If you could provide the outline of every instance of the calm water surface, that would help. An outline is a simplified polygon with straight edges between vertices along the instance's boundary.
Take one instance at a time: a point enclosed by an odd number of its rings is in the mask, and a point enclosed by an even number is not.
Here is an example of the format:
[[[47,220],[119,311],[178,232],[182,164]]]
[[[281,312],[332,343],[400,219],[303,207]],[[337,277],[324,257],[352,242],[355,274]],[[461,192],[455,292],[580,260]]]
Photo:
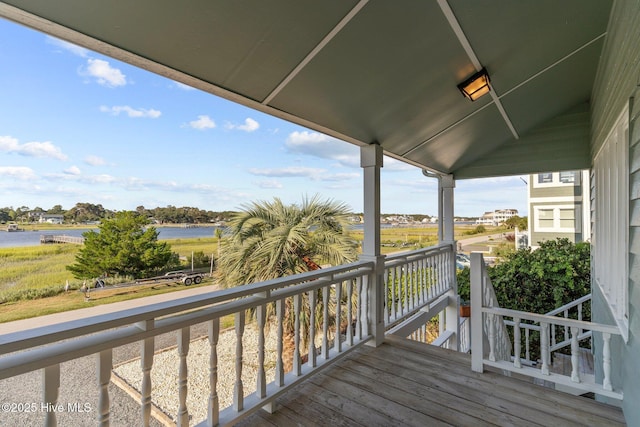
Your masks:
[[[92,229],[88,228],[86,229],[54,229],[31,231],[12,232],[0,231],[0,247],[34,246],[40,244],[40,236],[44,234],[65,235],[77,237],[81,237],[83,233]],[[170,227],[158,227],[159,235],[159,239],[197,238],[198,237],[214,237],[216,227],[202,227],[192,228]]]

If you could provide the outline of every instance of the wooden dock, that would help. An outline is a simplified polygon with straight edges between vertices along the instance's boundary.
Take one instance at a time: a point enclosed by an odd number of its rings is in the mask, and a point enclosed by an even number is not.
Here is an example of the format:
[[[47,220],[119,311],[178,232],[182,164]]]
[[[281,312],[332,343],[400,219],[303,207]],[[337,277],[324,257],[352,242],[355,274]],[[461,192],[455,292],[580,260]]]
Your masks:
[[[40,235],[40,244],[55,244],[66,243],[77,244],[81,245],[84,244],[84,237],[79,237],[64,235]]]

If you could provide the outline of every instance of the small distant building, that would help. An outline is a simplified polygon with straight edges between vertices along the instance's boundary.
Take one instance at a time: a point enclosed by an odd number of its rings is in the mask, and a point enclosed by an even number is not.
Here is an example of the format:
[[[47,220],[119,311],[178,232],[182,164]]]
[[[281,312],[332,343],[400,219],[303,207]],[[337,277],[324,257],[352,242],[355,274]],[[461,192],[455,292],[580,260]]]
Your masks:
[[[551,172],[530,175],[528,190],[529,218],[528,217],[529,245],[533,248],[540,247],[540,242],[560,238],[567,238],[572,242],[580,242],[589,239],[591,232],[590,211],[589,207],[590,195],[589,170],[577,171]]]
[[[477,224],[487,224],[496,226],[502,224],[510,218],[518,215],[518,209],[500,209],[490,212],[485,212],[481,218],[476,221]]]
[[[58,224],[62,224],[64,220],[64,216],[61,214],[41,214],[39,218],[39,222],[42,223]]]

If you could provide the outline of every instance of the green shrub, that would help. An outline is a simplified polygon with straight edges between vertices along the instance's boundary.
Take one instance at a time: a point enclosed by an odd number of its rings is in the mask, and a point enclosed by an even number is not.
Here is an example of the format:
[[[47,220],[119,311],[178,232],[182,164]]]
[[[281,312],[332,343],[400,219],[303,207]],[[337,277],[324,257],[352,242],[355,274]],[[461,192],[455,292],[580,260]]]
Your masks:
[[[488,272],[500,307],[539,314],[544,314],[573,301],[589,293],[591,288],[590,279],[590,245],[586,243],[573,244],[567,239],[543,242],[538,250],[525,248],[506,255],[505,260],[497,265],[488,267]],[[457,273],[458,291],[461,299],[470,300],[470,268],[465,268]],[[583,306],[583,320],[590,320],[591,316],[590,304]],[[537,354],[537,344],[532,344],[532,353]],[[537,333],[532,333],[532,339],[537,339]],[[570,313],[570,317],[576,318],[575,313]]]

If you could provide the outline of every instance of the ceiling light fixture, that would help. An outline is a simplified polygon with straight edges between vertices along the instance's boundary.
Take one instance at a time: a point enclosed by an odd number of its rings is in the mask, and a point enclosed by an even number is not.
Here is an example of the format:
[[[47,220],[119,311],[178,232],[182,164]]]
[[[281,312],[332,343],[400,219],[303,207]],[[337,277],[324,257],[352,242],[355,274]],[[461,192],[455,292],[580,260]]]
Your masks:
[[[482,69],[460,84],[458,85],[458,89],[462,92],[463,96],[473,101],[488,93],[491,89],[489,76],[485,68]]]

